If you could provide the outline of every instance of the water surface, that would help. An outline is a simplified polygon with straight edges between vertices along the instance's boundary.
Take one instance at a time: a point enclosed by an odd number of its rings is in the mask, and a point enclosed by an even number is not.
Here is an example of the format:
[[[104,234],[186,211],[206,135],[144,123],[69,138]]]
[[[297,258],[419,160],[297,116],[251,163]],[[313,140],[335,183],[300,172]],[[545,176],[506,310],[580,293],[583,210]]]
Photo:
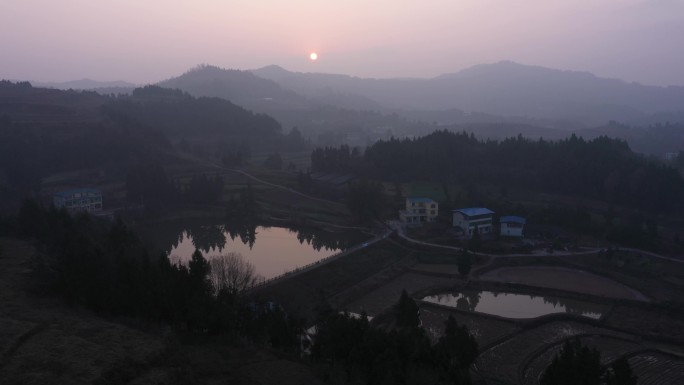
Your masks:
[[[591,318],[598,319],[607,311],[607,306],[590,302],[572,299],[550,296],[535,296],[523,294],[505,293],[499,293],[488,291],[476,292],[448,293],[424,297],[423,300],[429,302],[451,307],[465,311],[473,311],[515,319],[534,318],[548,314],[561,313],[568,313],[580,315]]]
[[[172,261],[187,262],[195,250],[200,250],[208,260],[213,255],[237,252],[254,265],[258,274],[266,279],[271,278],[318,261],[362,242],[371,236],[353,231],[330,232],[309,228],[295,228],[260,226],[244,226],[238,227],[219,224],[188,221],[174,223],[166,223],[143,230],[144,234],[155,247],[166,252]]]

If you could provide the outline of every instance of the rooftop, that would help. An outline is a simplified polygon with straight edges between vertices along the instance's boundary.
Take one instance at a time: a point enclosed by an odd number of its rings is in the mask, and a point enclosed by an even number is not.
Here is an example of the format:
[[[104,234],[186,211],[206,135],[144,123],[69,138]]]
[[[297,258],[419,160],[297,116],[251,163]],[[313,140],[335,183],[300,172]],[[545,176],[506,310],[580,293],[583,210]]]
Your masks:
[[[463,209],[451,210],[454,212],[459,212],[469,217],[494,214],[494,212],[486,208],[461,208]]]
[[[522,217],[518,216],[502,216],[500,219],[500,223],[516,223],[524,225],[526,223],[526,219]]]

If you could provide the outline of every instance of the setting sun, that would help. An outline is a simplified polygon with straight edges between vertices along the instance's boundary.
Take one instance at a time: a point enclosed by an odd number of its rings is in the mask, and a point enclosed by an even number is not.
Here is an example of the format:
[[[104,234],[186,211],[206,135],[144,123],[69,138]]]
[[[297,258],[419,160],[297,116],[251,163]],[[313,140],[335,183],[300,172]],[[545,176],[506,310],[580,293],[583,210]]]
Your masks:
[[[316,52],[312,52],[309,56],[310,60],[312,61],[316,61],[318,58],[318,54]]]

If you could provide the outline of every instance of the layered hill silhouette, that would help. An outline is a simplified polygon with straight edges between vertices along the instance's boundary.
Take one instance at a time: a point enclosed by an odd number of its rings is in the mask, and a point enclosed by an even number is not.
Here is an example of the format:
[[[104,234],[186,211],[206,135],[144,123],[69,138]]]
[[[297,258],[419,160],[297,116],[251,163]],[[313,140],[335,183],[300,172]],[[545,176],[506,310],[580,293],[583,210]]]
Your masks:
[[[310,107],[310,102],[304,97],[283,87],[271,80],[258,77],[248,71],[225,69],[213,66],[201,65],[177,77],[165,80],[156,84],[161,87],[179,89],[197,97],[217,97],[229,100],[234,103],[256,111],[287,110],[296,110]]]
[[[586,72],[566,71],[502,61],[497,63],[477,65],[458,72],[441,75],[433,78],[405,78],[375,79],[336,74],[292,72],[275,65],[249,71],[226,69],[208,65],[199,66],[179,76],[157,83],[160,87],[180,89],[196,97],[205,96],[223,98],[252,110],[272,114],[281,119],[291,116],[292,111],[309,111],[329,107],[360,111],[395,112],[407,117],[446,124],[497,121],[511,121],[574,129],[603,125],[611,121],[642,125],[667,121],[676,122],[684,121],[684,86],[659,87],[599,77]],[[85,79],[78,81],[51,84],[53,88],[100,89],[101,93],[125,91],[130,84],[123,82],[98,82]]]
[[[564,71],[503,61],[498,63],[478,65],[458,72],[427,79],[366,79],[342,75],[291,72],[274,65],[251,71],[258,76],[275,81],[282,86],[306,96],[312,97],[326,90],[369,99],[386,108],[404,110],[437,111],[455,109],[467,112],[476,112],[501,116],[576,122],[583,125],[600,125],[612,120],[627,122],[643,120],[648,116],[656,114],[677,117],[684,117],[684,87],[667,87],[649,86],[612,79],[601,78],[586,72]]]

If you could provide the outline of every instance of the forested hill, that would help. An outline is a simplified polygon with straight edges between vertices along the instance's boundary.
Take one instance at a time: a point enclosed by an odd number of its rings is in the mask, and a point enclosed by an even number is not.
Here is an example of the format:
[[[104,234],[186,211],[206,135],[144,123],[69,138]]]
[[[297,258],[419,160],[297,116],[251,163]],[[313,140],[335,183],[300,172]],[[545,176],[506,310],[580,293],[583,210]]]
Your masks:
[[[195,98],[180,91],[169,90],[151,86],[135,90],[131,96],[104,96],[88,91],[65,91],[32,87],[28,82],[15,83],[0,80],[0,209],[17,201],[29,191],[37,191],[43,179],[56,173],[85,169],[102,171],[109,178],[120,178],[133,165],[144,163],[168,163],[177,158],[178,144],[182,140],[200,154],[215,154],[221,144],[234,143],[255,149],[283,145],[280,123],[267,115],[256,114],[220,98]]]
[[[117,98],[104,106],[103,110],[108,117],[118,121],[136,120],[170,135],[198,136],[204,134],[219,134],[244,137],[271,137],[280,134],[281,128],[280,123],[268,115],[254,113],[223,99],[203,97],[195,98],[181,91],[162,88],[155,86],[149,86],[136,89],[130,97]]]
[[[624,141],[602,137],[587,141],[574,135],[569,139],[553,142],[540,140],[534,141],[520,137],[497,141],[480,141],[470,134],[438,131],[424,137],[413,139],[381,141],[368,148],[364,155],[364,167],[377,177],[399,181],[425,180],[440,181],[455,181],[504,187],[511,187],[602,200],[609,203],[657,211],[681,211],[684,207],[684,181],[677,170],[633,153]]]
[[[183,90],[196,97],[215,97],[222,98],[256,111],[272,112],[270,111],[309,109],[313,104],[302,96],[283,88],[274,81],[257,77],[248,71],[244,71],[224,69],[213,66],[204,65],[195,68],[179,76],[157,83],[161,87]]]

